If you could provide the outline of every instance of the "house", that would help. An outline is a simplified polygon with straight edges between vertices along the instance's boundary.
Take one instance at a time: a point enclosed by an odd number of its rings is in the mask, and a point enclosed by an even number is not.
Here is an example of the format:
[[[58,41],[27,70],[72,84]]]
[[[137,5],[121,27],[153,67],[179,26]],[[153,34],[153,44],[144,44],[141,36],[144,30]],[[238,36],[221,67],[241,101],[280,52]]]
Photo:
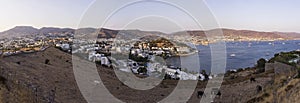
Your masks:
[[[144,58],[148,57],[148,54],[144,53],[139,53],[138,56]]]
[[[93,51],[89,53],[88,60],[94,62],[103,60],[100,58],[104,57],[104,54],[99,54],[95,52],[97,51]]]
[[[137,62],[130,60],[129,59],[128,65],[132,72],[137,74],[138,72],[139,66]]]
[[[65,51],[70,50],[71,49],[70,44],[64,43],[66,44],[61,44],[61,49]]]
[[[160,48],[156,47],[151,47],[152,50],[158,50]]]
[[[199,80],[204,81],[205,80],[205,76],[203,74],[199,74]]]
[[[298,63],[300,60],[299,56],[298,58],[293,59],[288,62],[290,63]]]
[[[108,58],[104,56],[102,56],[101,59],[101,65],[110,66],[110,62]]]
[[[187,47],[178,47],[177,50],[177,52],[184,53],[189,53],[190,51],[191,50]]]
[[[12,52],[8,51],[9,52],[4,52],[3,55],[5,56],[9,56],[13,54]]]
[[[54,45],[56,46],[54,47],[61,47],[61,44],[59,43]]]
[[[176,79],[180,79],[181,75],[180,77],[180,72],[181,72],[179,69],[175,70],[175,69],[166,68],[165,71],[166,74],[171,76],[171,78]]]
[[[153,53],[159,55],[163,55],[161,54],[166,53],[162,50],[154,50]]]

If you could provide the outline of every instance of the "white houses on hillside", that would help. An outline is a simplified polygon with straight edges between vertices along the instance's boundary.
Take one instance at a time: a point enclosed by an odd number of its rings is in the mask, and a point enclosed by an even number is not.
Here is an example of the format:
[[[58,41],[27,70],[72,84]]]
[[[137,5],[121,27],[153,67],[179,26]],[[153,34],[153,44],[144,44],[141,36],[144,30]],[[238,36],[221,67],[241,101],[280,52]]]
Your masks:
[[[90,52],[88,58],[89,61],[95,62],[99,62],[102,64],[100,65],[110,66],[111,64],[111,63],[107,57],[103,54],[99,54],[94,51],[92,52]]]

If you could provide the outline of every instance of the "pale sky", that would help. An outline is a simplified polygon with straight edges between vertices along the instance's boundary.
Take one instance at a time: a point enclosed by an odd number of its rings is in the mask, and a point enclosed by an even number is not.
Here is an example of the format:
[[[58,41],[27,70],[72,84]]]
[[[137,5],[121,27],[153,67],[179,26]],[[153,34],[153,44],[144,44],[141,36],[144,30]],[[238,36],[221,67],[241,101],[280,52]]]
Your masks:
[[[300,32],[300,1],[298,0],[204,0],[214,15],[221,28],[242,29],[265,31],[299,32]],[[0,19],[0,32],[11,28],[15,26],[33,26],[37,28],[44,27],[64,27],[77,28],[82,17],[95,0],[0,0],[0,10],[1,14]],[[165,14],[172,17],[173,21],[185,23],[184,25],[193,29],[193,24],[184,16],[175,11],[170,7],[163,7],[165,5],[146,3],[142,5],[136,5],[123,10],[123,13],[116,14],[105,26],[109,28],[121,28],[120,25],[125,25],[124,21],[131,16],[137,16],[137,14],[144,14],[154,12],[157,14],[152,16],[153,18],[144,17],[143,19],[137,20],[126,26],[129,28],[145,29],[150,28],[160,28],[164,31],[170,31],[172,28],[177,29],[181,27],[171,25],[176,25],[176,23],[171,23],[172,21],[168,21],[167,18],[153,19]],[[99,0],[108,5],[114,5],[112,0]],[[87,27],[99,27],[94,24],[86,24]],[[192,2],[187,5],[196,6],[198,5]],[[159,23],[166,24],[170,25],[156,25]],[[145,22],[148,25],[140,25]],[[148,10],[152,12],[144,12]],[[104,8],[98,7],[101,9],[106,9]]]

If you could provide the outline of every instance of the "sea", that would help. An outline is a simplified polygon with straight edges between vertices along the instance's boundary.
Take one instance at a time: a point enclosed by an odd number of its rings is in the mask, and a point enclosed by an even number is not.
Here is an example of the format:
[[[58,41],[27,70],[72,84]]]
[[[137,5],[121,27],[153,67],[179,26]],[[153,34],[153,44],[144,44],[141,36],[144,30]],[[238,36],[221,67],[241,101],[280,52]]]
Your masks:
[[[220,58],[224,58],[222,62],[227,65],[223,68],[227,71],[228,70],[234,70],[242,68],[252,67],[256,65],[256,61],[261,58],[268,60],[274,56],[274,54],[282,52],[287,52],[296,50],[300,50],[300,40],[291,40],[285,41],[287,40],[283,41],[252,41],[232,42],[228,42],[224,43],[224,45],[226,49],[212,52],[211,46],[209,45],[196,45],[195,48],[197,48],[199,52],[195,53],[191,55],[177,57],[173,57],[166,59],[166,61],[167,65],[175,67],[179,67],[184,68],[190,71],[199,72],[197,71],[204,70],[209,71],[215,68],[211,65],[215,62],[221,62],[217,59]],[[223,53],[222,57],[216,57],[216,59],[212,59],[212,53]]]

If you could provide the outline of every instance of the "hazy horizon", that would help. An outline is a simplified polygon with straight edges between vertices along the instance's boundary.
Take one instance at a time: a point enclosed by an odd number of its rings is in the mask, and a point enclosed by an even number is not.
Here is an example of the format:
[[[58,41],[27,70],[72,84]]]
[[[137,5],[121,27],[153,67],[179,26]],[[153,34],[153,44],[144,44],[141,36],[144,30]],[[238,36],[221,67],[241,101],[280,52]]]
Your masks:
[[[89,28],[100,29],[96,27],[82,27],[78,28],[66,27],[53,26],[37,27],[30,25],[17,25],[13,27],[8,29],[8,30],[12,29],[16,27],[32,27],[37,29],[48,28],[53,28],[68,29],[73,29],[77,30],[75,29]],[[225,28],[213,28],[211,29],[204,30],[200,29],[202,30],[198,29],[194,29],[184,30],[182,31],[208,31],[218,29],[224,29],[239,30],[246,30],[260,32],[275,32],[290,33],[300,33],[300,32],[296,32],[280,31],[267,31],[257,30],[245,29],[241,29]],[[103,27],[101,28],[112,30],[138,30],[148,32],[159,32],[166,33],[166,32],[165,32],[157,30],[149,30],[133,29],[135,28],[131,29],[116,29],[107,27]],[[173,32],[167,32],[167,33],[167,34],[179,32],[183,32],[181,31],[175,31]],[[0,33],[3,32],[8,31],[6,30],[2,31],[0,31]]]
[[[249,1],[229,0],[224,1],[210,0],[205,0],[205,2],[214,15],[221,28],[240,30],[248,30],[270,32],[300,32],[300,25],[298,23],[300,16],[298,12],[300,9],[297,5],[300,1],[286,0],[287,1],[277,0],[268,1],[254,0]],[[82,17],[86,11],[96,0],[67,0],[63,1],[49,0],[29,0],[25,1],[13,0],[9,0],[0,2],[1,11],[4,16],[0,17],[1,26],[0,27],[0,32],[8,30],[16,26],[32,26],[36,28],[47,27],[74,28],[74,29],[87,27],[98,28],[97,24],[89,24],[79,28],[78,25]],[[179,26],[169,27],[172,25],[172,21],[163,20],[154,21],[159,23],[164,22],[169,25],[156,26],[157,24],[151,22],[143,21],[148,25],[132,25],[128,28],[141,30],[144,31],[151,31],[174,32],[183,31],[177,27]],[[138,12],[125,12],[118,15],[123,19],[117,18],[114,21],[102,28],[119,29],[118,24],[123,22],[121,21]],[[195,28],[194,25],[187,20],[181,15],[172,15],[178,21],[186,22],[186,25],[190,28],[187,30],[200,30]],[[168,14],[171,8],[163,8],[163,6],[155,5],[149,3],[144,5],[151,7],[157,7],[158,12],[162,14]],[[139,7],[138,6],[127,9],[131,11]],[[106,3],[111,1],[104,0],[100,2]],[[219,28],[211,28],[207,30],[218,29]],[[189,5],[198,5],[196,4],[190,3]],[[142,12],[144,10],[137,10]],[[152,28],[150,29],[144,29],[146,28]]]

